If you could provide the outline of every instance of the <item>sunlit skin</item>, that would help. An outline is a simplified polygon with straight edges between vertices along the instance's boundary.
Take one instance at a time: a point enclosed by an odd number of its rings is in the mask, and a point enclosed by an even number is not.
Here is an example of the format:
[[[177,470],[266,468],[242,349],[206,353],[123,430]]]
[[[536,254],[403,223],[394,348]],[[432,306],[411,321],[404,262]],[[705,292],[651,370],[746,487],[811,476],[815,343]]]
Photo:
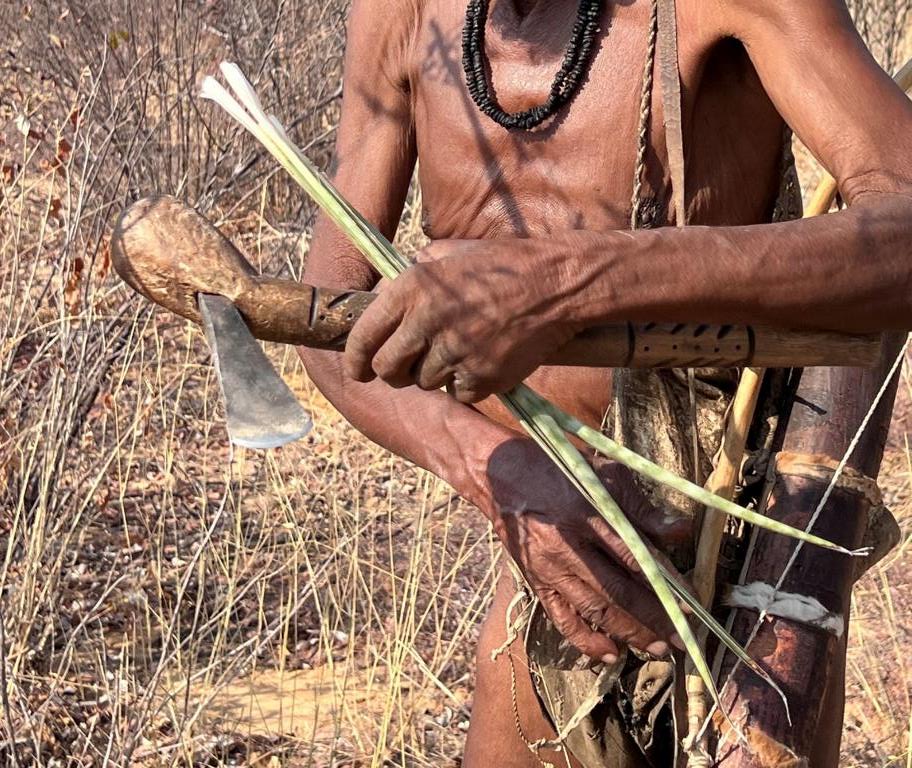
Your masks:
[[[912,105],[868,55],[841,1],[823,0],[677,0],[687,171],[688,228],[627,232],[650,4],[645,0],[606,2],[598,49],[582,91],[554,120],[532,133],[504,130],[477,111],[465,90],[459,57],[465,3],[446,0],[354,0],[349,25],[342,114],[333,173],[342,193],[389,237],[395,232],[415,162],[419,160],[425,230],[434,242],[419,255],[420,265],[387,287],[355,327],[346,355],[300,350],[315,384],[366,436],[444,478],[487,517],[565,637],[594,658],[613,658],[623,642],[661,656],[677,638],[618,539],[488,396],[523,380],[591,425],[598,425],[610,401],[611,371],[538,367],[546,355],[584,327],[616,321],[742,322],[861,331],[912,326]],[[493,0],[487,34],[487,50],[498,101],[511,112],[543,101],[563,53],[577,3],[563,0]],[[517,735],[510,702],[509,667],[490,660],[490,650],[503,642],[503,612],[512,586],[503,579],[480,642],[478,676],[464,766],[539,766]],[[779,189],[781,137],[787,122],[837,180],[847,210],[817,220],[766,225]],[[333,287],[375,288],[377,276],[331,224],[318,223],[304,279]],[[610,464],[599,468],[614,495],[655,544],[690,534],[686,524],[670,524],[639,497],[625,474]],[[670,199],[659,96],[655,97],[644,195],[666,208]],[[526,677],[520,676],[517,696],[524,728],[530,739],[551,735]],[[835,702],[831,724],[812,765],[836,765],[841,702]],[[455,380],[455,399],[438,389]]]

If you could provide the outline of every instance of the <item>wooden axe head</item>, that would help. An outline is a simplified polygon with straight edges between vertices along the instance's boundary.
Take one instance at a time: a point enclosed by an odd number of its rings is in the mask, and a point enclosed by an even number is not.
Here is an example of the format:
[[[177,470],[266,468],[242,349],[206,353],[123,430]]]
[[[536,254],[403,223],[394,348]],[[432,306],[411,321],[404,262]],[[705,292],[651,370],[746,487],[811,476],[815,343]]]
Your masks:
[[[118,220],[112,238],[112,263],[119,276],[135,290],[153,302],[197,323],[202,323],[197,298],[199,294],[220,294],[235,303],[239,297],[250,293],[255,284],[255,271],[233,244],[200,214],[183,202],[171,196],[160,195],[141,199],[129,207]]]

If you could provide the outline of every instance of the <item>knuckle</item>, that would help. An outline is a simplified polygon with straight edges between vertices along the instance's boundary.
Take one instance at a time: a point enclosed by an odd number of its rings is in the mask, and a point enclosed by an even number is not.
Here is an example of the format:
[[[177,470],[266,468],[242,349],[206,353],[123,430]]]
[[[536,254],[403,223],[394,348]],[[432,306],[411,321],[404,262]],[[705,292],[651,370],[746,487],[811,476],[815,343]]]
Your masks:
[[[613,640],[623,643],[639,650],[644,650],[659,638],[653,631],[642,625],[629,620],[625,622],[619,622],[617,626],[611,628],[610,635]]]
[[[550,574],[550,582],[559,593],[563,595],[573,592],[577,584],[577,580],[574,575],[565,571],[555,573],[554,571]]]
[[[599,656],[597,648],[590,635],[581,632],[571,637],[566,637],[566,640],[581,653],[586,656],[595,657]]]
[[[464,353],[460,346],[458,340],[450,330],[446,329],[439,329],[435,327],[434,330],[433,346],[434,356],[440,365],[454,367],[458,363],[464,366]],[[463,376],[468,376],[468,372],[463,372]]]
[[[611,638],[619,642],[630,643],[636,640],[639,634],[644,628],[637,620],[624,610],[614,606],[608,613],[605,618],[606,625],[604,629]]]
[[[587,634],[580,622],[575,620],[569,616],[565,616],[558,620],[552,619],[559,633],[569,641],[578,647],[580,643],[585,641]]]
[[[555,531],[554,527],[532,514],[526,514],[523,519],[527,540],[544,562],[551,563],[557,562],[565,552],[565,546],[559,534]]]
[[[602,544],[611,554],[614,559],[625,572],[638,573],[641,569],[631,550],[619,535],[606,523],[596,520],[594,524]]]
[[[586,606],[580,606],[579,611],[580,615],[592,626],[596,626],[602,628],[606,625],[611,610],[605,604],[595,604],[594,602]]]
[[[572,624],[568,615],[562,612],[556,611],[551,606],[548,610],[549,615],[555,626],[561,634],[566,635],[571,630]]]
[[[629,592],[627,580],[618,574],[614,574],[601,578],[600,585],[601,591],[605,599],[610,603],[614,605],[624,606],[628,604],[629,600]]]
[[[370,359],[365,353],[358,349],[354,349],[350,351],[347,348],[343,361],[344,369],[347,376],[357,381],[362,381],[371,374],[371,370],[369,365]]]
[[[641,569],[639,563],[629,548],[624,543],[619,547],[617,555],[619,563],[629,572],[638,573]]]
[[[430,391],[438,389],[444,385],[447,381],[449,373],[447,366],[440,364],[439,358],[435,358],[433,354],[429,354],[419,366],[415,380],[417,385],[424,390]]]
[[[378,376],[385,381],[393,377],[396,370],[396,360],[390,352],[382,350],[374,356],[372,363],[372,368],[374,372]]]

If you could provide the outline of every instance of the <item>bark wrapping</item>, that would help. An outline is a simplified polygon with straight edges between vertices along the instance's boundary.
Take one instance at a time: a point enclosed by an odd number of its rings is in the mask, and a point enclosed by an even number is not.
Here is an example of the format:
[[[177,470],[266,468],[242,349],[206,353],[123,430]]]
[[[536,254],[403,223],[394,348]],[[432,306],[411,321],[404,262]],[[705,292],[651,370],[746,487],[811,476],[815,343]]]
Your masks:
[[[720,739],[716,763],[727,768],[766,768],[783,765],[803,765],[812,754],[816,765],[837,765],[844,702],[845,640],[821,628],[782,618],[771,617],[764,622],[748,650],[765,667],[787,695],[792,715],[790,725],[778,695],[749,671],[739,666],[727,681],[721,697],[732,718],[749,736],[746,746],[729,737]],[[894,336],[887,337],[880,363],[873,369],[841,368],[815,368],[804,371],[785,433],[782,451],[838,462],[846,451],[890,369],[904,339]],[[813,547],[803,547],[781,589],[814,598],[831,611],[848,618],[851,592],[858,570],[854,559]],[[874,510],[871,494],[849,484],[835,489],[814,527],[814,532],[854,550],[863,544]],[[807,526],[828,484],[828,478],[791,474],[786,466],[774,469],[765,494],[768,515],[801,529]],[[859,475],[876,478],[883,456],[896,388],[894,379],[846,466]],[[740,581],[776,585],[796,543],[761,531],[757,533],[752,558]],[[747,642],[759,616],[755,610],[737,609],[732,634],[742,644]],[[735,662],[729,655],[722,670],[730,670]]]

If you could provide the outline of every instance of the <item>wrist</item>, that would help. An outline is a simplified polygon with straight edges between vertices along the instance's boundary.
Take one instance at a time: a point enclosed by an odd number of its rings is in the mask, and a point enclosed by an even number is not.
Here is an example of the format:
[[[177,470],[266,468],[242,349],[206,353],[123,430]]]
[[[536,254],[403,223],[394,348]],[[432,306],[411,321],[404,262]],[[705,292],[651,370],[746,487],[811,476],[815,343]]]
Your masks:
[[[532,308],[532,315],[545,322],[548,327],[564,330],[572,337],[586,328],[579,309],[585,304],[580,299],[581,292],[589,289],[592,283],[592,269],[586,258],[589,251],[587,233],[574,231],[547,238],[526,241],[533,250],[529,258],[524,259],[526,267],[525,281],[527,285],[536,286],[538,306]]]
[[[633,285],[639,277],[621,274],[624,268],[635,261],[629,255],[637,245],[636,238],[627,232],[596,232],[574,231],[565,234],[562,239],[562,264],[558,265],[563,272],[561,310],[567,323],[572,324],[576,333],[591,327],[629,320],[630,310],[624,304],[625,294],[618,287]]]
[[[496,515],[488,475],[491,459],[502,450],[502,446],[518,439],[518,434],[507,426],[498,423],[471,407],[459,404],[447,398],[449,408],[443,423],[443,432],[427,443],[437,446],[428,469],[447,483],[463,498],[478,508],[490,520]]]

